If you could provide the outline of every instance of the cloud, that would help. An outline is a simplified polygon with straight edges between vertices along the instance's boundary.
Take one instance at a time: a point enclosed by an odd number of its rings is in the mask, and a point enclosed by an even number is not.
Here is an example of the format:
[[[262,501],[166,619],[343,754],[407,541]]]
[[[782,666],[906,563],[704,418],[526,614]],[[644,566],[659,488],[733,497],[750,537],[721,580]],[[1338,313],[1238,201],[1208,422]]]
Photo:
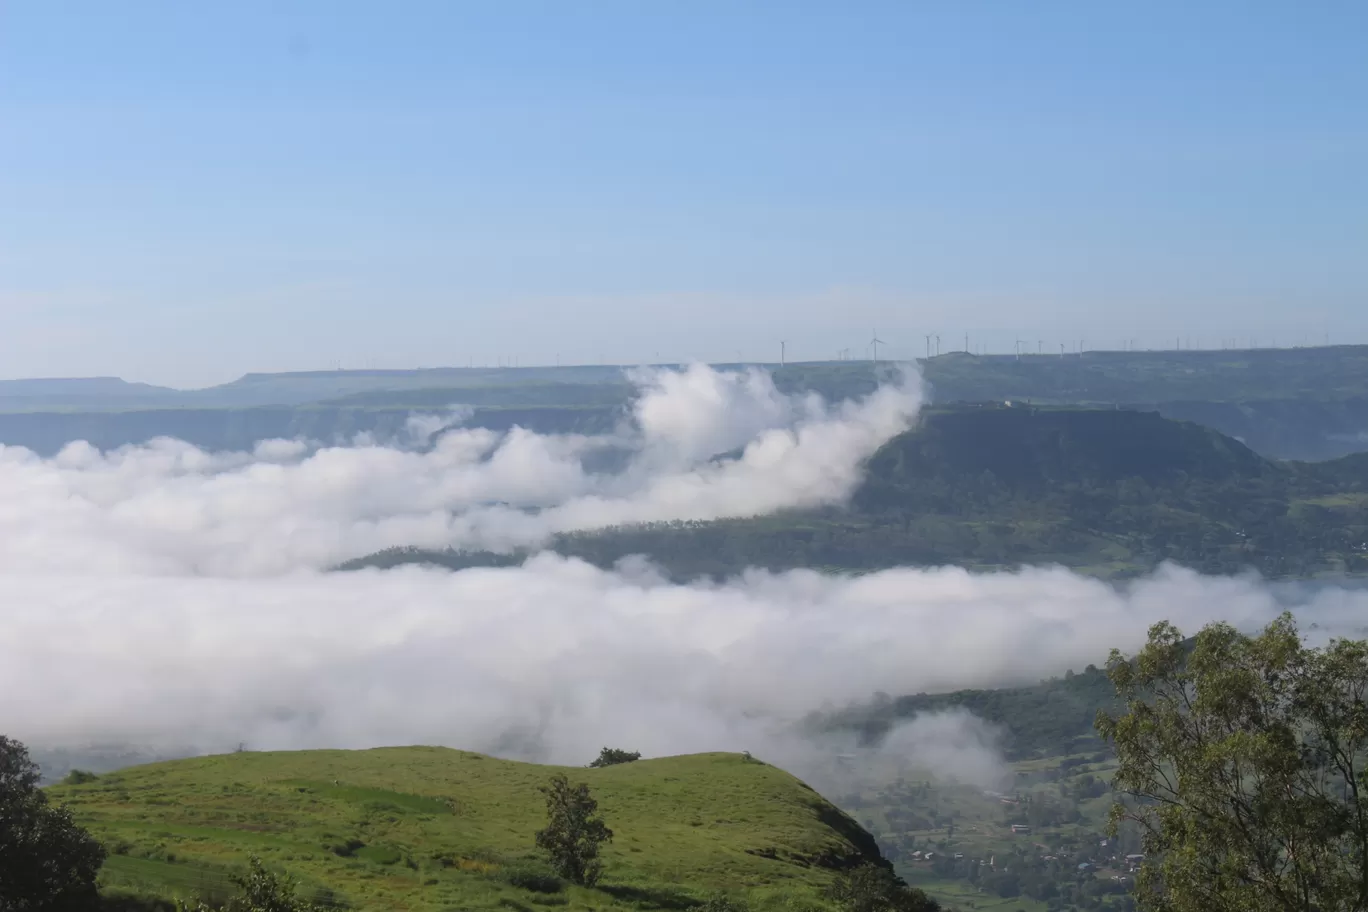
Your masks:
[[[448,572],[419,568],[250,579],[12,575],[5,580],[5,609],[0,615],[0,715],[11,734],[44,746],[123,741],[161,750],[217,751],[244,741],[254,749],[442,744],[537,760],[584,764],[606,743],[657,755],[708,750],[747,750],[802,772],[837,748],[815,746],[799,733],[803,716],[886,694],[1017,684],[1103,660],[1111,647],[1135,648],[1153,621],[1169,617],[1189,630],[1216,618],[1257,626],[1288,605],[1329,632],[1358,626],[1368,607],[1368,591],[1306,588],[1279,593],[1254,578],[1209,578],[1172,567],[1121,589],[1053,567],[982,575],[955,568],[890,570],[851,578],[810,572],[752,573],[724,584],[675,585],[637,569],[609,571],[545,553],[516,568]],[[884,745],[928,766],[961,766],[984,745],[928,723]]]
[[[913,421],[920,398],[915,375],[845,404],[781,395],[766,375],[691,369],[636,375],[642,393],[619,433],[594,438],[457,428],[424,445],[435,422],[414,424],[412,446],[313,447],[279,440],[248,453],[207,453],[171,439],[105,453],[74,443],[50,460],[13,448],[0,449],[0,714],[6,733],[45,748],[116,742],[164,753],[252,749],[440,744],[535,760],[584,764],[605,744],[657,754],[744,749],[806,775],[831,777],[835,755],[853,746],[835,734],[815,741],[802,722],[811,715],[888,694],[1019,684],[1105,660],[1109,648],[1139,646],[1150,623],[1169,618],[1190,630],[1217,618],[1252,627],[1291,607],[1321,636],[1353,630],[1368,613],[1368,589],[1269,585],[1253,577],[1209,578],[1173,567],[1120,587],[1052,567],[979,575],[955,568],[903,568],[857,576],[752,571],[726,582],[671,583],[642,559],[605,570],[546,553],[515,567],[451,572],[413,567],[335,575],[321,570],[340,559],[391,545],[536,543],[555,531],[658,519],[703,519],[841,501],[859,481],[863,459]],[[988,784],[1000,773],[992,732],[972,717],[953,714],[913,719],[885,740],[879,756]],[[612,447],[630,453],[621,473],[587,471],[591,455]]]
[[[420,448],[361,440],[354,446],[311,449],[297,442],[275,441],[260,444],[253,453],[208,453],[169,438],[104,453],[78,441],[48,460],[20,448],[0,446],[0,570],[252,576],[323,567],[394,545],[509,549],[540,543],[557,532],[667,519],[704,520],[839,502],[858,484],[861,464],[879,445],[911,426],[921,401],[918,377],[910,373],[861,400],[829,405],[814,396],[786,396],[760,371],[722,373],[698,364],[681,371],[643,371],[632,374],[642,390],[620,433],[596,437],[454,428]],[[589,472],[584,466],[593,453],[625,448],[631,456],[620,473]],[[408,423],[408,443],[421,443],[454,416],[423,416]]]

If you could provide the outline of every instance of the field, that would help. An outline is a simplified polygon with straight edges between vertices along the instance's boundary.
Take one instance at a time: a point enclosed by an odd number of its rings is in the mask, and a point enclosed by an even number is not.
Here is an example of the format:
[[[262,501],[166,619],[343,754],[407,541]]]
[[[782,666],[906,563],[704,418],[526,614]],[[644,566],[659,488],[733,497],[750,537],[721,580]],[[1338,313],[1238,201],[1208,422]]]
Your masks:
[[[394,910],[567,908],[685,908],[719,890],[746,898],[754,909],[816,907],[834,866],[877,856],[875,842],[855,822],[791,775],[760,761],[726,753],[646,760],[602,769],[563,769],[575,781],[588,781],[615,839],[604,850],[604,882],[596,889],[537,884],[517,875],[535,862],[534,834],[545,822],[545,805],[538,788],[559,770],[441,748],[411,747],[367,750],[232,754],[132,767],[83,784],[52,787],[51,792],[111,849],[102,877],[104,885],[167,898],[223,893],[251,853],[299,881],[305,894],[335,905]]]

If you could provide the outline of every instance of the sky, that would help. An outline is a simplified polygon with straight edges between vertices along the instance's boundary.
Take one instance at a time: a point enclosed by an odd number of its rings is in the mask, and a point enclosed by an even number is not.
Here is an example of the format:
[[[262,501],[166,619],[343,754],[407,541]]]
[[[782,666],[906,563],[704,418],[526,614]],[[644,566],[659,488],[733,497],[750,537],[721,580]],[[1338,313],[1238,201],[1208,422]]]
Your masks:
[[[1010,352],[1017,337],[1092,347],[1368,342],[1368,5],[1358,2],[1057,3],[361,2],[114,3],[0,0],[0,377],[109,375],[188,388],[226,381],[249,371],[517,363],[778,360],[781,338],[791,360],[865,356],[875,330],[885,358],[921,355],[926,333],[940,333],[943,346]]]

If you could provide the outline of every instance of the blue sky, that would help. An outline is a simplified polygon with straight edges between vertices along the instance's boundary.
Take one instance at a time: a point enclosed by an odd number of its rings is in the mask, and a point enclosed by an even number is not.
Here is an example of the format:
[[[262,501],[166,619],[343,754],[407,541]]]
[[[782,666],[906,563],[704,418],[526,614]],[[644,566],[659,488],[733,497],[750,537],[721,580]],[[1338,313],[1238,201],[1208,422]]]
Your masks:
[[[0,377],[110,374],[185,387],[223,381],[250,370],[520,362],[776,358],[783,337],[793,359],[861,355],[874,327],[896,357],[920,354],[930,331],[951,346],[1010,351],[1016,338],[1088,346],[1240,343],[1368,342],[1368,3],[1070,3],[344,2],[122,3],[0,0]]]

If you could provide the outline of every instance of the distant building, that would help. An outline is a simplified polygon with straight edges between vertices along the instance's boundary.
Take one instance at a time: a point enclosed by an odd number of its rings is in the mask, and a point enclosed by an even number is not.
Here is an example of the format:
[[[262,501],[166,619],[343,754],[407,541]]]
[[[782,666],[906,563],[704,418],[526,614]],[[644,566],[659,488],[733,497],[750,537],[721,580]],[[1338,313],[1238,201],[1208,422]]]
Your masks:
[[[1011,825],[1011,832],[1014,834],[1029,834],[1031,831],[1031,827],[1027,825]]]

